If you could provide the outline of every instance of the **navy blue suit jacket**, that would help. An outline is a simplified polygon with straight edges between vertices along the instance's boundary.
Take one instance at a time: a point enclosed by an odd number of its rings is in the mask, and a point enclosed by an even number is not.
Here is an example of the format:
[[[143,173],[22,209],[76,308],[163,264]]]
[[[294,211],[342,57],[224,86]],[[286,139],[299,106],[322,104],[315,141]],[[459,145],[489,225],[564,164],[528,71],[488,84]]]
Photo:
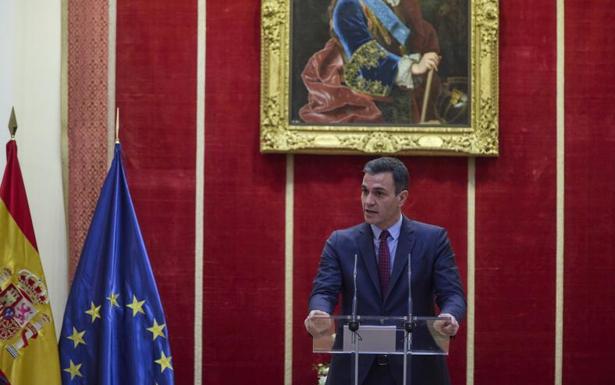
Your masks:
[[[309,305],[309,310],[321,310],[333,315],[340,292],[342,297],[341,312],[344,316],[352,313],[354,254],[358,254],[357,275],[357,315],[404,316],[408,315],[408,292],[407,271],[408,257],[411,257],[413,316],[434,316],[436,303],[442,312],[452,314],[459,322],[465,317],[466,303],[459,274],[445,229],[416,221],[404,217],[399,238],[388,291],[383,299],[380,288],[377,261],[374,248],[372,231],[369,224],[365,223],[346,229],[334,231],[327,241],[322,254],[318,272],[314,280]],[[446,362],[442,356],[413,356],[410,369],[411,385],[445,385],[450,383]],[[351,355],[333,355],[327,383],[333,385],[349,385],[351,376]],[[401,357],[390,357],[390,368],[397,384],[402,385],[403,362]],[[361,355],[359,366],[359,383],[362,384],[374,360],[373,355]]]

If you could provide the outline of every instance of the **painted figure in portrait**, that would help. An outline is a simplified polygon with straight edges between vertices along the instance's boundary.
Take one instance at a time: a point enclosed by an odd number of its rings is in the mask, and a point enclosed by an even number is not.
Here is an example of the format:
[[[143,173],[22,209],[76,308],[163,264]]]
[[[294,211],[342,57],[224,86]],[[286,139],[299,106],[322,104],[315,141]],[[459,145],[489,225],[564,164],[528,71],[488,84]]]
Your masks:
[[[468,125],[468,90],[469,58],[468,51],[468,0],[331,0],[327,11],[323,10],[323,1],[295,0],[293,4],[292,92],[291,99],[292,121],[296,123],[331,125],[335,124],[414,125],[424,123],[429,124]]]

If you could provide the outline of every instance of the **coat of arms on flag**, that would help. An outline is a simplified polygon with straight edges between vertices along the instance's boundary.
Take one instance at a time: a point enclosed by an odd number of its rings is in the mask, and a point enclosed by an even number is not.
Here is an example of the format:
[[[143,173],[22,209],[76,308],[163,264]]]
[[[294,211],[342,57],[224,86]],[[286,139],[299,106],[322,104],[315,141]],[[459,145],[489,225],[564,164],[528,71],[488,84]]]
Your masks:
[[[16,283],[11,280],[12,275],[10,269],[4,268],[0,273],[0,341],[9,342],[4,347],[14,358],[18,357],[20,350],[28,346],[30,340],[35,339],[44,326],[50,324],[50,317],[46,314],[37,310],[37,305],[48,304],[47,291],[44,282],[31,272],[25,269],[21,270],[17,275]]]

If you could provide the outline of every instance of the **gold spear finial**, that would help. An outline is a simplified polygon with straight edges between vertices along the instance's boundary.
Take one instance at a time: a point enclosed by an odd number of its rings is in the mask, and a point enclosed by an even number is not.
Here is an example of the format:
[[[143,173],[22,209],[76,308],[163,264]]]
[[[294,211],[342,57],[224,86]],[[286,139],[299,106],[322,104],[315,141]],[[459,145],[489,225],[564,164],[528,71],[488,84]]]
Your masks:
[[[14,140],[16,131],[18,127],[18,126],[15,114],[14,107],[12,107],[11,112],[10,118],[8,124],[8,128],[12,137],[10,138]]]
[[[120,113],[119,112],[119,108],[116,108],[116,112],[115,131],[115,143],[118,144],[120,143],[119,138],[119,128],[120,126],[119,121],[119,117]]]

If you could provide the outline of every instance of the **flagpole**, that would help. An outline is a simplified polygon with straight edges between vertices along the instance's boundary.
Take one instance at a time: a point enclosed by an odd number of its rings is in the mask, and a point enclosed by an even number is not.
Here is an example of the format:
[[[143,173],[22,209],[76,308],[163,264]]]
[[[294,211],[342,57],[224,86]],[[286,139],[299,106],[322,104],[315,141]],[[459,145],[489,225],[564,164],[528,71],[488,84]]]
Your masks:
[[[8,128],[11,135],[11,140],[15,140],[15,136],[18,126],[15,114],[14,107],[14,105],[11,110],[11,113],[10,118],[8,124]]]
[[[120,116],[119,108],[116,108],[116,112],[115,131],[115,143],[118,144],[120,143],[119,138],[119,130],[120,126],[119,121],[119,114]]]

